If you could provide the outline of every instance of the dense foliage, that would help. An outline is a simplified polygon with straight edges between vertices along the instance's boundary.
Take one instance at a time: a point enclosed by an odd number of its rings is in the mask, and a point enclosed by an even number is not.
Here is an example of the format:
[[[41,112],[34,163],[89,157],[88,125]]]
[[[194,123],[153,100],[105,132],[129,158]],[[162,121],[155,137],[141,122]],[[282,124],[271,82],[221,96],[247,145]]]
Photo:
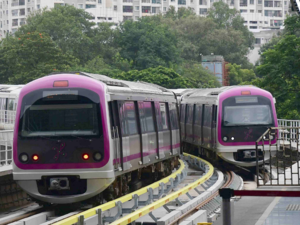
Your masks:
[[[235,64],[229,64],[228,63],[227,68],[229,71],[229,81],[230,85],[237,85],[239,84],[251,82],[254,79],[256,79],[256,76],[253,70],[254,69],[241,69],[243,68],[239,65]]]
[[[63,71],[70,70],[70,66],[75,64],[79,61],[69,54],[63,54],[62,50],[56,46],[56,45],[49,36],[49,35],[36,32],[29,33],[18,35],[18,38],[8,38],[3,41],[0,50],[0,65],[1,83],[4,83],[8,81],[14,84],[23,84],[55,71]]]
[[[26,25],[22,26],[14,35],[9,36],[1,41],[0,50],[0,75],[1,83],[25,83],[53,72],[64,71],[84,71],[103,74],[111,77],[128,80],[137,80],[155,83],[170,88],[203,88],[220,86],[215,76],[207,70],[202,67],[200,54],[204,55],[208,54],[223,55],[226,61],[247,67],[249,66],[246,56],[253,43],[253,34],[244,27],[242,18],[238,12],[222,2],[216,2],[206,18],[198,16],[190,9],[180,8],[177,12],[173,7],[164,15],[159,15],[148,17],[144,17],[137,21],[128,20],[118,25],[107,23],[91,23],[92,16],[83,10],[69,5],[37,11],[28,16]]]
[[[278,116],[279,118],[292,119],[300,119],[300,59],[300,53],[299,49],[300,43],[300,19],[299,15],[294,15],[289,17],[285,21],[285,28],[281,35],[275,37],[266,45],[261,50],[262,53],[260,65],[256,69],[257,74],[260,78],[253,80],[252,83],[271,92],[277,101],[276,105]]]

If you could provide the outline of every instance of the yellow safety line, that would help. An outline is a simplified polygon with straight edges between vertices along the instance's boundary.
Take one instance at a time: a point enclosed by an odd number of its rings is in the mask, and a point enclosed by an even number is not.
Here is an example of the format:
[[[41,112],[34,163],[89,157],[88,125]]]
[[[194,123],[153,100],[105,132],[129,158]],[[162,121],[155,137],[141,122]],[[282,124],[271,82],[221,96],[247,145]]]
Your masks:
[[[139,209],[132,213],[123,217],[116,221],[110,224],[113,225],[126,225],[147,214],[156,209],[161,207],[167,203],[190,191],[190,190],[195,188],[206,181],[207,180],[213,175],[214,169],[212,165],[206,161],[195,156],[184,153],[184,155],[199,159],[206,163],[209,167],[209,171],[203,176],[201,178],[185,187],[181,188],[180,190],[170,194],[167,196],[158,200],[151,204],[140,209]]]
[[[182,160],[179,160],[180,164],[181,164],[179,169],[174,173],[152,184],[138,190],[134,192],[128,194],[124,196],[99,206],[95,207],[83,212],[70,217],[53,224],[54,225],[71,225],[78,222],[78,217],[82,215],[83,215],[85,219],[86,219],[92,216],[96,215],[96,210],[101,209],[102,211],[103,212],[115,207],[117,202],[119,201],[123,203],[128,201],[132,199],[134,194],[136,194],[140,196],[148,192],[148,188],[152,188],[153,189],[158,188],[160,183],[168,183],[170,178],[171,178],[175,179],[177,175],[181,173],[184,170],[185,166]]]
[[[201,178],[176,192],[172,193],[167,196],[156,201],[149,205],[137,210],[134,212],[110,224],[113,225],[126,225],[147,214],[156,209],[161,207],[167,203],[173,200],[195,188],[206,181],[213,175],[214,169],[212,165],[208,162],[202,159],[192,155],[184,153],[185,156],[190,156],[191,158],[195,158],[200,160],[207,164],[209,168],[208,172],[203,176]],[[83,215],[85,219],[90,217],[96,215],[96,210],[101,209],[105,211],[112,208],[116,206],[116,202],[120,201],[123,203],[131,200],[133,195],[136,194],[139,196],[143,194],[147,193],[147,189],[151,187],[152,189],[159,187],[159,183],[163,182],[164,183],[168,183],[170,178],[176,178],[177,174],[181,173],[184,168],[184,164],[182,160],[179,160],[181,165],[179,170],[167,177],[163,179],[127,195],[117,199],[96,207],[58,222],[52,225],[71,225],[77,223],[79,216]]]

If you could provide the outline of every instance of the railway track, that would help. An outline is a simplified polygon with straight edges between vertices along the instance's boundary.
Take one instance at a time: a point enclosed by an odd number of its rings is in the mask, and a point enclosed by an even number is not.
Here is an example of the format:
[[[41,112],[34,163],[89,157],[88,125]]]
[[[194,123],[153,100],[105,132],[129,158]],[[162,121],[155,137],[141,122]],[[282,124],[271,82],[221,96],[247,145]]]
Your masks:
[[[154,216],[156,210],[162,207],[168,208],[168,204],[176,202],[180,204],[185,202],[179,199],[184,195],[188,196],[191,200],[187,202],[193,202],[195,198],[188,193],[192,190],[196,191],[198,196],[204,195],[210,191],[211,195],[202,200],[187,211],[169,223],[167,224],[176,224],[206,206],[217,197],[219,187],[229,187],[232,183],[233,173],[228,172],[226,182],[224,184],[224,175],[220,172],[214,172],[214,168],[206,161],[191,155],[186,154],[183,158],[185,161],[180,160],[180,167],[176,172],[165,178],[148,186],[120,198],[91,209],[82,212],[78,211],[72,212],[59,217],[55,216],[54,210],[49,210],[30,212],[19,217],[10,222],[2,224],[21,225],[33,225],[37,224],[48,225],[52,224],[59,225],[75,224],[80,225],[87,224],[100,224],[109,223],[115,225],[125,225],[144,217],[146,215],[151,215],[154,221],[163,220]],[[187,163],[193,168],[204,171],[197,180],[191,183],[179,188],[180,184],[187,176]],[[204,191],[199,191],[200,185],[204,187]],[[211,191],[214,187],[214,192]],[[169,209],[169,212],[173,211]]]

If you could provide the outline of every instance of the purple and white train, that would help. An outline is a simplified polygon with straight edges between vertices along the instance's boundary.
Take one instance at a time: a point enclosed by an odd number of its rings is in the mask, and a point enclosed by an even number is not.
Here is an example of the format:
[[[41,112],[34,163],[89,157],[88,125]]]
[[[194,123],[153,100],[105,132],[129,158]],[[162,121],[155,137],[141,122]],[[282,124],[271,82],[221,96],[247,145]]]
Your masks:
[[[277,127],[277,122],[274,99],[270,93],[259,88],[246,86],[236,86],[211,89],[170,90],[148,83],[116,80],[102,75],[84,73],[48,75],[24,86],[19,95],[14,133],[13,150],[13,178],[33,199],[44,203],[65,204],[80,202],[87,200],[97,204],[103,199],[112,200],[168,175],[177,166],[182,144],[185,150],[193,150],[196,154],[205,152],[209,157],[219,157],[232,164],[248,167],[255,166],[256,158],[255,141],[270,127]],[[259,153],[259,160],[268,159],[270,155]],[[270,137],[275,144],[276,138]]]
[[[244,167],[252,167],[256,165],[256,140],[270,127],[278,127],[275,106],[275,101],[272,95],[268,92],[259,88],[251,86],[229,86],[220,88],[206,89],[174,90],[178,96],[181,96],[180,105],[180,112],[181,136],[185,150],[191,150],[197,154],[205,154],[210,158],[220,158],[232,164]],[[259,163],[262,163],[263,153],[258,150]],[[266,161],[269,157],[269,150],[265,152],[264,158]],[[276,143],[276,137],[270,137],[272,144]],[[264,141],[266,145],[269,145],[269,141]],[[269,136],[265,139],[269,140]],[[264,149],[268,150],[268,146]],[[270,149],[271,151],[276,149]]]
[[[180,138],[177,102],[176,97],[172,92],[158,86],[141,82],[131,82],[112,79],[102,75],[81,73],[79,74],[65,74],[51,75],[36,80],[24,86],[19,95],[14,133],[13,152],[14,163],[13,168],[13,176],[17,183],[35,200],[48,203],[61,204],[80,202],[91,198],[98,203],[102,199],[111,200],[137,189],[144,185],[169,174],[178,164],[178,157],[180,153]]]

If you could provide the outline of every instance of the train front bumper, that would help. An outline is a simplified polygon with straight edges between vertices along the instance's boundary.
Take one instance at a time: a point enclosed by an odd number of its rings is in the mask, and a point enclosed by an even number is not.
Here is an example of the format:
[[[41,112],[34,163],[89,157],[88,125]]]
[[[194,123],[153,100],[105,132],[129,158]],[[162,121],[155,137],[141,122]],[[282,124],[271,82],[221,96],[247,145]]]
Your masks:
[[[20,180],[16,181],[20,187],[32,197],[43,202],[51,203],[56,204],[69,204],[77,202],[80,202],[89,199],[105,190],[114,180],[114,178],[102,178],[100,179],[87,179],[87,189],[84,193],[80,194],[72,195],[49,195],[41,194],[38,189],[37,182],[36,180]]]

